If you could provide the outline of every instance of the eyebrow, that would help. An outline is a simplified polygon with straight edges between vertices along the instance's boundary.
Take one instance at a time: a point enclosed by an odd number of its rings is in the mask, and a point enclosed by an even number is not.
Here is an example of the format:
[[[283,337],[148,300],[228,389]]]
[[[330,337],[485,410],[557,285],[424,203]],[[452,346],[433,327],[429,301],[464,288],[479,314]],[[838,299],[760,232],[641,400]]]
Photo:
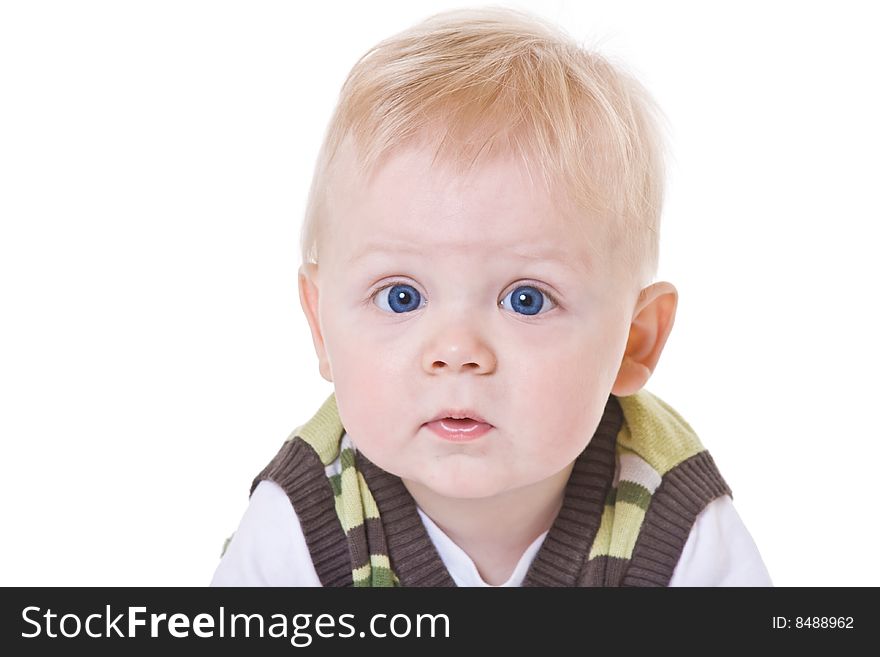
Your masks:
[[[510,254],[524,260],[539,261],[562,266],[578,274],[578,268],[572,264],[572,259],[569,254],[556,247],[547,245],[540,245],[526,251],[521,250],[517,251],[511,250]],[[425,255],[424,249],[409,242],[397,243],[383,243],[368,243],[344,261],[347,265],[351,265],[369,256],[380,254],[387,254],[404,253],[418,255]],[[583,259],[581,261],[585,269],[590,270],[590,263]],[[441,245],[432,250],[447,248],[445,245]]]

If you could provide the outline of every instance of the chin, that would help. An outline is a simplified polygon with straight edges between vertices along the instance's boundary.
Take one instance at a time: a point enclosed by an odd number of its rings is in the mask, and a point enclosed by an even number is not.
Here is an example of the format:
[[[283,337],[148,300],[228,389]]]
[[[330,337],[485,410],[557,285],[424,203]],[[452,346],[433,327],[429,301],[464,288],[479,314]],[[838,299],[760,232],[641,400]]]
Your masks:
[[[490,481],[480,481],[475,477],[460,479],[454,477],[445,479],[439,482],[420,480],[419,484],[429,489],[435,494],[450,499],[478,499],[491,497],[503,492],[503,488],[498,482]]]

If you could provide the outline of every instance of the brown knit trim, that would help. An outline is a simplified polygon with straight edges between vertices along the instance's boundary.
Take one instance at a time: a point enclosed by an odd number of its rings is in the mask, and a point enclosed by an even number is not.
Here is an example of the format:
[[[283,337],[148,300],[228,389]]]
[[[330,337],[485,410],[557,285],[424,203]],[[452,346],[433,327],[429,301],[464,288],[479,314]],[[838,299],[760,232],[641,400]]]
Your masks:
[[[623,579],[630,560],[606,555],[602,555],[586,561],[584,571],[579,575],[578,587],[617,587]]]
[[[609,395],[602,417],[588,445],[577,459],[566,487],[563,505],[555,521],[524,578],[522,586],[539,586],[572,587],[580,585],[579,576],[598,530],[604,508],[605,500],[612,485],[616,464],[616,439],[623,422],[622,410],[615,396]]]
[[[351,560],[350,566],[352,571],[362,568],[370,564],[369,545],[367,538],[368,534],[367,523],[373,519],[366,519],[364,522],[349,528],[348,535],[349,549]]]
[[[326,587],[343,586],[353,586],[352,571],[352,557],[346,536],[335,510],[334,494],[323,465],[314,449],[298,436],[284,443],[274,458],[253,481],[250,494],[261,480],[270,480],[281,486],[290,500],[299,519],[314,566],[322,585]],[[363,555],[357,555],[360,561]]]
[[[621,586],[668,586],[683,549],[697,516],[711,501],[725,494],[732,496],[731,490],[721,476],[709,452],[704,450],[682,462],[666,473],[652,497],[627,570]]]
[[[403,587],[452,587],[456,586],[427,532],[418,513],[415,502],[399,477],[386,472],[367,459],[359,450],[355,455],[357,468],[363,475],[378,507],[381,520],[385,530],[391,567]]]

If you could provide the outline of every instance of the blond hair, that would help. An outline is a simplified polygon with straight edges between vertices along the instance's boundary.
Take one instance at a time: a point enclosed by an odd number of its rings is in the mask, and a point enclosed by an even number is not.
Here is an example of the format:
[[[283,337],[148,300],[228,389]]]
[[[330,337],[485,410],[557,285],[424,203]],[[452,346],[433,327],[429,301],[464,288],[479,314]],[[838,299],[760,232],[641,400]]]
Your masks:
[[[327,206],[328,183],[339,146],[350,139],[356,147],[359,169],[368,178],[387,154],[407,142],[433,134],[436,159],[466,169],[474,165],[481,153],[510,153],[523,160],[531,177],[531,163],[539,164],[539,178],[549,191],[558,182],[578,215],[580,228],[598,223],[605,227],[604,249],[593,243],[591,256],[619,265],[638,286],[657,274],[659,227],[665,182],[664,143],[659,120],[666,118],[638,80],[594,51],[579,46],[559,28],[531,14],[505,7],[445,11],[376,44],[355,63],[344,84],[318,157],[301,233],[302,261],[316,263]]]

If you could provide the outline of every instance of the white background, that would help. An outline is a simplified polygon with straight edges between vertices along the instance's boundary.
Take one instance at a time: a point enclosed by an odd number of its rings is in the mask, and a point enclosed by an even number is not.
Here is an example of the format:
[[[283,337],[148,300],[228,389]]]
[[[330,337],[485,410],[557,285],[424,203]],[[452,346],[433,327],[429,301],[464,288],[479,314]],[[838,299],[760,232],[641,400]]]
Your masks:
[[[296,288],[299,229],[315,158],[340,87],[354,61],[377,41],[457,2],[5,2],[0,5],[0,497],[0,585],[207,585],[223,543],[245,512],[250,483],[294,427],[308,419],[333,388],[321,378]],[[648,388],[673,406],[697,430],[734,492],[734,500],[777,585],[880,585],[875,487],[878,466],[877,379],[878,117],[877,72],[880,53],[871,3],[558,1],[509,3],[539,13],[628,66],[652,92],[671,121],[673,150],[658,278],[675,284],[681,296],[674,330]]]

